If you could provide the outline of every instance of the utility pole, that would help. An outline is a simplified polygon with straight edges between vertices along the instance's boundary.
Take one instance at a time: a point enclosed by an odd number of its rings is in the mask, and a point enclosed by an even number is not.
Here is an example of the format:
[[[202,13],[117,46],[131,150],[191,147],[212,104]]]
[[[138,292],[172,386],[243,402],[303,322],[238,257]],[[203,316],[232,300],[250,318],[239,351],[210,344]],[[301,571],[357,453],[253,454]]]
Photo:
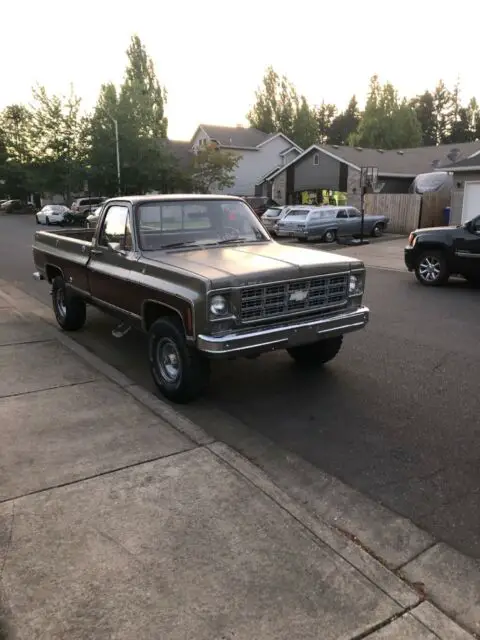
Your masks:
[[[114,125],[115,134],[116,152],[117,177],[117,195],[121,196],[121,175],[120,152],[119,137],[118,122],[104,107],[103,110],[104,112]]]

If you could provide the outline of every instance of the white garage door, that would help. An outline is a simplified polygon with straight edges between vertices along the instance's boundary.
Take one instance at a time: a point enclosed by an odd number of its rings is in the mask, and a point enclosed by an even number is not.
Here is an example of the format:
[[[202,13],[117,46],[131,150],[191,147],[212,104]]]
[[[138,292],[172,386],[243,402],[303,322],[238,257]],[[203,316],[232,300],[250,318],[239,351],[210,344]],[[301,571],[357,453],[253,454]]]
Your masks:
[[[480,182],[465,183],[462,217],[462,223],[467,221],[480,214]]]

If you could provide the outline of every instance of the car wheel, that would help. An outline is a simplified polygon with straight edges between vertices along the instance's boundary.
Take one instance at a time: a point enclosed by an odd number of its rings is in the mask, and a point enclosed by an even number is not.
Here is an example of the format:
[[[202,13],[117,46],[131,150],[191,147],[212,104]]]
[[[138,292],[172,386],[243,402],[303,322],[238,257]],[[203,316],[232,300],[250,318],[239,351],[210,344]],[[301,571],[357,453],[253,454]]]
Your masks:
[[[49,217],[47,215],[45,219],[46,225],[50,225],[51,224],[50,221]]]
[[[419,256],[415,270],[415,274],[418,281],[425,286],[440,286],[444,284],[448,281],[449,275],[447,264],[445,257],[440,251],[430,250],[432,251],[425,251]]]
[[[41,224],[39,219],[37,215],[35,216],[36,222],[36,224]]]
[[[288,353],[299,365],[311,367],[325,364],[333,359],[339,353],[343,340],[343,336],[324,340],[311,344],[304,345],[287,349]]]
[[[373,228],[371,234],[374,237],[381,237],[383,234],[384,228],[382,224],[381,223],[377,223]]]
[[[308,242],[308,238],[304,237],[299,237],[298,240],[300,243],[306,243]]]
[[[336,238],[336,232],[333,230],[329,230],[324,234],[323,239],[326,243],[331,243],[335,242]]]
[[[61,328],[66,331],[75,331],[80,329],[84,326],[86,319],[86,305],[84,301],[77,297],[69,295],[66,289],[64,279],[60,276],[56,276],[52,282],[52,292],[51,290],[53,308],[56,319]]]
[[[208,384],[210,371],[210,362],[199,352],[188,345],[181,322],[175,318],[162,318],[155,321],[152,325],[149,332],[149,358],[151,373],[156,386],[163,395],[174,402],[183,404],[191,401],[200,396]]]

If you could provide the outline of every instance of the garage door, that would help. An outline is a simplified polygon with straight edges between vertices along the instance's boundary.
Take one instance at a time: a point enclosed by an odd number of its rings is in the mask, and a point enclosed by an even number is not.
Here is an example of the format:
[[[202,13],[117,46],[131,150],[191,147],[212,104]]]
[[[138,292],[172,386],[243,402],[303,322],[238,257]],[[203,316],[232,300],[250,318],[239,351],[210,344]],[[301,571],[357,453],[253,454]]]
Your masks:
[[[480,182],[473,182],[469,183],[465,183],[462,217],[462,223],[467,221],[480,214]]]

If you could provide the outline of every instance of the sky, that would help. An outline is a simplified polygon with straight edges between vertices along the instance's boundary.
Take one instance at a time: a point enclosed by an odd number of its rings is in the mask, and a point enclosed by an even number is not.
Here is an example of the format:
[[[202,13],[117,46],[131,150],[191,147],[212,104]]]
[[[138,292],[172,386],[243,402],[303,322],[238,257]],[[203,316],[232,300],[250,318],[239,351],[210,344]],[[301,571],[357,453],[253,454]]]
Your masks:
[[[168,91],[167,115],[169,120],[168,136],[172,139],[191,139],[199,123],[225,125],[246,124],[246,114],[254,100],[254,94],[268,65],[287,77],[313,105],[324,100],[344,109],[353,93],[363,105],[371,75],[378,73],[382,82],[391,81],[401,94],[409,97],[434,87],[441,77],[451,88],[459,77],[465,102],[473,95],[480,97],[480,76],[478,72],[478,24],[474,0],[458,0],[454,3],[425,0],[405,0],[401,3],[315,0],[241,0],[200,0],[136,0],[124,3],[111,0],[83,0],[79,4],[56,0],[5,0],[0,6],[2,30],[0,61],[0,106],[31,100],[31,88],[37,83],[44,84],[50,93],[67,93],[72,83],[86,110],[94,106],[101,84],[107,82],[121,83],[126,63],[126,51],[132,34],[138,34],[154,62],[158,78]]]

